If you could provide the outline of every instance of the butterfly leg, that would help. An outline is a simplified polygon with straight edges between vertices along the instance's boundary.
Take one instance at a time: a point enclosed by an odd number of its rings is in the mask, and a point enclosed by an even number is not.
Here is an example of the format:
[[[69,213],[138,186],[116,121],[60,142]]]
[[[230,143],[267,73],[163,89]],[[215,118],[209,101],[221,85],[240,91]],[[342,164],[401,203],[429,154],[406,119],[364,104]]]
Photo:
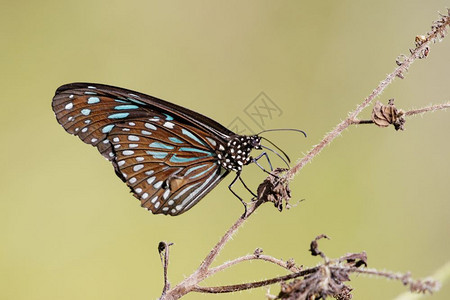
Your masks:
[[[232,181],[228,187],[231,192],[240,200],[244,207],[244,212],[243,216],[246,216],[247,212],[247,204],[234,190],[233,192],[232,186],[234,185],[238,178],[239,178],[242,183],[242,180],[240,176],[240,173],[237,173],[235,178]],[[249,190],[247,186],[244,183],[244,187],[246,187],[248,191]]]
[[[269,164],[271,171],[273,171],[273,168],[270,160],[266,152],[264,152],[257,156],[257,157],[252,159],[252,163],[253,162],[266,173],[277,178],[279,178],[278,176],[274,175],[270,172],[268,171],[262,166],[258,163],[258,160],[265,156]]]
[[[255,197],[257,197],[257,195],[250,189],[249,189],[243,180],[241,176],[239,176],[239,179],[243,185],[247,190],[248,191]]]

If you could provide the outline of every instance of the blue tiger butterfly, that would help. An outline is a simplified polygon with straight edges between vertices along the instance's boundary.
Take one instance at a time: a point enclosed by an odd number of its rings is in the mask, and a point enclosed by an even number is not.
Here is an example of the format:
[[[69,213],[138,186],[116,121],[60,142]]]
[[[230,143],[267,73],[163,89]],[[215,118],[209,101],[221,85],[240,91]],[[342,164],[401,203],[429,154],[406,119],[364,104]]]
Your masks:
[[[211,119],[196,112],[154,97],[130,90],[101,84],[83,83],[72,83],[58,87],[52,102],[52,107],[58,121],[69,134],[76,135],[84,142],[96,147],[103,156],[113,164],[117,176],[128,185],[135,197],[141,201],[141,206],[155,214],[162,214],[175,216],[184,213],[196,204],[226,176],[232,171],[238,174],[228,188],[242,201],[240,197],[230,188],[238,178],[243,182],[240,176],[243,166],[262,157],[265,153],[255,159],[250,156],[251,149],[262,149],[261,137],[257,135],[248,136],[238,135]]]

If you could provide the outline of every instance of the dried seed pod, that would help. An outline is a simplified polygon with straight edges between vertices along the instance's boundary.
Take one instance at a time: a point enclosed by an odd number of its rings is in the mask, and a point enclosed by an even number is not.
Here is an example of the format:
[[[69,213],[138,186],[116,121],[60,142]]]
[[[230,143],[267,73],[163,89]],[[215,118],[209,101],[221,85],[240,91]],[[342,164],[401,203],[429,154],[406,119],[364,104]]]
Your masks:
[[[277,168],[272,172],[273,176],[268,176],[259,186],[257,191],[258,199],[267,202],[273,202],[275,207],[281,212],[283,207],[283,198],[287,206],[289,200],[291,196],[289,187],[288,182],[279,176],[287,169]]]
[[[377,126],[382,127],[386,127],[390,125],[390,124],[394,125],[396,130],[404,130],[405,119],[405,115],[404,111],[396,108],[394,104],[394,99],[390,99],[387,105],[383,105],[381,102],[377,101],[372,111],[372,120]]]

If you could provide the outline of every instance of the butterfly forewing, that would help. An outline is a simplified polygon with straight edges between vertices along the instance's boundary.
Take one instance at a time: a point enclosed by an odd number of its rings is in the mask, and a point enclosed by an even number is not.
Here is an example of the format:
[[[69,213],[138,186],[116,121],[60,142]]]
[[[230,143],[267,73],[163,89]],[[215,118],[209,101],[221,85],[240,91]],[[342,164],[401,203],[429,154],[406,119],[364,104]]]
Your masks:
[[[52,104],[59,123],[70,133],[76,135],[84,142],[97,147],[101,154],[113,163],[116,173],[131,189],[135,197],[141,200],[141,205],[155,213],[177,215],[187,211],[229,173],[218,165],[215,149],[224,143],[222,138],[229,132],[221,129],[221,125],[201,115],[153,97],[123,89],[101,85],[79,84],[72,84],[58,88]],[[206,125],[201,127],[191,119],[204,117]],[[222,132],[222,137],[215,134],[218,130]]]

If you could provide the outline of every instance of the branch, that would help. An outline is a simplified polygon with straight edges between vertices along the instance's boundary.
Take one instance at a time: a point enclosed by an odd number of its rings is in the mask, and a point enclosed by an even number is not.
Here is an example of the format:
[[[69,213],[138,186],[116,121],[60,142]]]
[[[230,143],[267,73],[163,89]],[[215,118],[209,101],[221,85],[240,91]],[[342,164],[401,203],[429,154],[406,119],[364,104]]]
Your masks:
[[[412,110],[405,112],[406,117],[407,116],[410,116],[418,114],[421,114],[426,112],[430,112],[434,111],[439,110],[450,108],[450,102],[449,102],[441,104],[433,105],[426,107],[418,109]]]
[[[399,111],[402,115],[407,116],[413,116],[418,114],[422,114],[428,112],[432,112],[445,109],[450,108],[450,102],[445,103],[424,107],[419,109],[415,109],[404,112],[400,110]],[[373,120],[360,120],[356,119],[352,121],[351,122],[352,125],[367,124],[371,124],[378,123]],[[386,123],[392,124],[392,122],[388,122]],[[375,111],[376,107],[374,107]]]
[[[450,9],[448,14],[432,24],[432,31],[425,36],[416,37],[416,48],[411,51],[410,57],[402,56],[396,61],[398,66],[393,72],[388,75],[354,111],[350,112],[347,118],[340,123],[316,146],[292,168],[283,175],[277,176],[286,170],[276,169],[258,188],[258,200],[249,203],[247,211],[230,227],[224,235],[208,254],[195,272],[170,290],[167,278],[168,250],[166,250],[164,257],[164,269],[165,285],[161,299],[177,299],[192,291],[208,293],[224,293],[244,290],[263,286],[304,276],[304,279],[294,283],[292,291],[304,290],[313,295],[317,294],[324,299],[327,294],[340,295],[342,299],[352,291],[348,287],[337,283],[348,280],[348,273],[355,272],[364,273],[358,269],[362,260],[365,266],[365,253],[348,255],[336,261],[330,261],[326,259],[322,265],[283,276],[256,282],[216,287],[200,287],[198,284],[211,275],[244,261],[256,259],[262,259],[286,268],[292,271],[289,262],[284,262],[269,256],[262,256],[257,253],[232,260],[217,267],[210,269],[211,265],[225,245],[243,224],[255,211],[262,203],[270,201],[280,210],[282,209],[282,200],[290,198],[290,192],[288,184],[300,170],[349,126],[355,122],[357,116],[377,97],[382,93],[387,86],[391,84],[396,77],[403,78],[412,63],[417,59],[425,58],[429,53],[429,47],[431,43],[443,38],[446,32],[446,27],[450,25]],[[329,285],[330,278],[334,280],[333,284]],[[322,285],[324,279],[328,284],[327,286]],[[345,259],[347,265],[341,266]],[[423,109],[415,111],[420,114]],[[315,251],[311,250],[312,253],[320,253]],[[359,121],[361,125],[365,121]]]
[[[256,254],[253,254],[249,255],[243,256],[227,262],[217,267],[213,268],[208,271],[208,276],[214,275],[214,274],[230,267],[239,263],[246,261],[257,260],[261,260],[269,262],[277,265],[290,271],[297,272],[301,271],[300,270],[292,261],[284,261],[273,257],[268,255]]]
[[[298,163],[285,174],[285,178],[290,181],[298,172],[339,135],[350,125],[352,124],[361,111],[367,107],[370,103],[384,91],[386,87],[392,83],[396,77],[404,79],[404,75],[408,70],[412,63],[417,59],[421,59],[428,56],[430,44],[440,40],[445,36],[447,28],[450,24],[450,10],[448,10],[447,15],[441,15],[441,19],[433,22],[431,31],[427,33],[427,36],[420,36],[416,37],[416,47],[414,50],[410,50],[410,56],[408,57],[404,55],[400,56],[405,60],[400,61],[397,58],[398,67],[383,80],[379,84],[365,100],[353,111],[349,113],[348,117],[336,126],[331,132],[326,135],[322,141],[311,150],[308,154],[298,161]]]
[[[314,267],[309,269],[304,270],[294,273],[265,280],[248,283],[239,284],[233,285],[222,286],[210,287],[203,287],[197,286],[192,290],[196,292],[209,293],[227,293],[246,290],[260,287],[270,285],[275,283],[282,282],[300,277],[317,272],[320,267]]]
[[[170,288],[170,284],[168,280],[167,271],[168,273],[169,253],[169,247],[174,243],[160,242],[158,246],[158,250],[162,264],[163,264],[164,288],[163,286],[162,296],[164,296],[166,293]]]

